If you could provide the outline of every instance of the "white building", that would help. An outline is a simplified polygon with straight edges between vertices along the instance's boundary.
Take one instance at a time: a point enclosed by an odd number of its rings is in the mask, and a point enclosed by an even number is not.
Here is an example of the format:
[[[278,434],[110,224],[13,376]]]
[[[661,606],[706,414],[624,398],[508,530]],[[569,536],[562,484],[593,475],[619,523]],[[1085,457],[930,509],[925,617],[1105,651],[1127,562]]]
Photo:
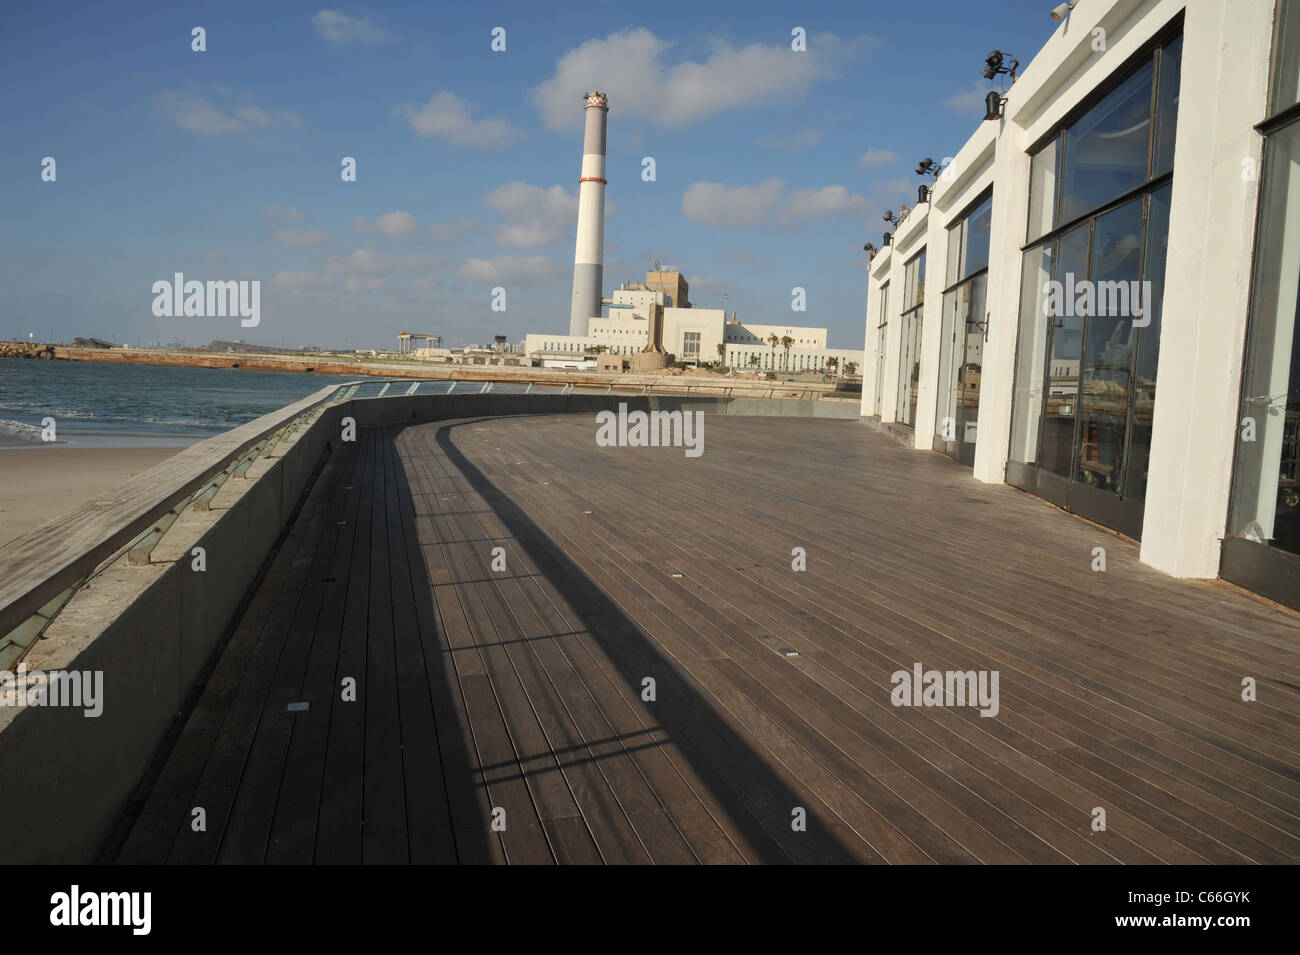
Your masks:
[[[859,350],[827,348],[827,329],[792,326],[750,325],[727,321],[724,309],[665,307],[661,345],[679,360],[687,363],[723,361],[735,369],[814,371],[828,368],[827,360],[834,357],[841,375],[850,361],[860,370],[864,354]],[[588,347],[603,346],[612,354],[629,355],[644,350],[648,340],[648,316],[650,305],[665,305],[667,300],[663,291],[636,286],[617,288],[606,302],[610,314],[589,319],[587,336],[527,334],[524,349],[543,363],[564,361],[561,357],[543,357],[543,353],[584,353]],[[787,337],[794,341],[788,352],[780,341]],[[773,334],[779,342],[774,349],[768,340]]]
[[[918,204],[869,267],[863,416],[903,435],[919,451],[943,452],[968,465],[977,480],[1009,483],[1141,541],[1141,561],[1175,576],[1227,579],[1300,607],[1300,484],[1296,466],[1300,404],[1300,338],[1294,334],[1300,267],[1300,8],[1299,0],[1085,0],[1079,3],[946,167],[927,203]],[[1120,282],[1150,289],[1150,302],[1106,315],[1104,286]],[[1072,280],[1093,289],[1072,303],[1056,294]],[[994,35],[971,43],[977,60]]]

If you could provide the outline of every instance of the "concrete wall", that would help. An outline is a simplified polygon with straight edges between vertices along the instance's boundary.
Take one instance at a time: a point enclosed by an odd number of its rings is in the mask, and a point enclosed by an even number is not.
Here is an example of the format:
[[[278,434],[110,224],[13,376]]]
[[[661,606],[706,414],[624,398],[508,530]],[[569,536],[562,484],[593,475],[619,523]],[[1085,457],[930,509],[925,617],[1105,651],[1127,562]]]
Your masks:
[[[282,441],[271,458],[258,460],[245,478],[229,478],[206,512],[184,511],[155,550],[152,565],[134,568],[121,558],[79,591],[24,660],[29,669],[103,672],[103,714],[88,719],[80,709],[0,707],[0,791],[9,817],[0,847],[0,863],[92,863],[123,813],[191,690],[231,627],[278,536],[287,529],[307,482],[337,434],[337,410],[326,410],[313,426]],[[202,574],[192,569],[191,549],[205,548],[207,569]]]

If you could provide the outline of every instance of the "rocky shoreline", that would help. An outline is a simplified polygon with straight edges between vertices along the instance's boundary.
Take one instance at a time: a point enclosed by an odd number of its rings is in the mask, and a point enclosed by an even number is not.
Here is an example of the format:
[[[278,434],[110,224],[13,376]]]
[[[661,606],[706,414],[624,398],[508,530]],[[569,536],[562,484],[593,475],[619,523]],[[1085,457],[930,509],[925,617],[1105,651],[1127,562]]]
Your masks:
[[[30,358],[46,360],[54,360],[57,356],[55,346],[50,344],[41,344],[13,341],[0,342],[0,358]]]

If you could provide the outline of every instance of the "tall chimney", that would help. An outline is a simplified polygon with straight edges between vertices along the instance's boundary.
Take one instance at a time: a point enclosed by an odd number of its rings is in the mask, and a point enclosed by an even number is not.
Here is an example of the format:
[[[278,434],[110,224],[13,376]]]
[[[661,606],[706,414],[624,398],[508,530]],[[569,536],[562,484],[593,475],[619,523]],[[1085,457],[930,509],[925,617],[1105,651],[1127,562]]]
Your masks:
[[[604,221],[606,130],[607,98],[604,93],[592,91],[585,94],[585,136],[579,188],[579,201],[574,274],[569,335],[587,336],[589,318],[601,315],[603,268],[603,235]]]

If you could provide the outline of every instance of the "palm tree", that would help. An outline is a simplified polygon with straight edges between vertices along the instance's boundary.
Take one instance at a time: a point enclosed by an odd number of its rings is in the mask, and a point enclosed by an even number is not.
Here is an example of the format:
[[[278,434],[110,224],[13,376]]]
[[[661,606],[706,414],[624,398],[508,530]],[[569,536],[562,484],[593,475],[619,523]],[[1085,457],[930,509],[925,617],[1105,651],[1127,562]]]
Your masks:
[[[832,356],[826,360],[826,364],[833,376],[838,369],[839,361],[837,357]]]
[[[785,350],[785,370],[789,372],[789,354],[791,346],[796,342],[791,336],[787,335],[781,338],[780,341]]]
[[[719,363],[720,365],[724,364],[725,354],[725,344],[720,342],[716,346],[717,353],[719,357]]]
[[[857,367],[857,363],[850,361],[845,364],[845,371],[848,376],[851,376],[855,374]]]
[[[752,366],[760,365],[761,361],[760,357],[756,354],[751,354],[748,360],[748,364]]]
[[[774,352],[775,348],[780,341],[780,339],[773,333],[766,339],[772,349],[773,359],[772,364],[775,368]]]

